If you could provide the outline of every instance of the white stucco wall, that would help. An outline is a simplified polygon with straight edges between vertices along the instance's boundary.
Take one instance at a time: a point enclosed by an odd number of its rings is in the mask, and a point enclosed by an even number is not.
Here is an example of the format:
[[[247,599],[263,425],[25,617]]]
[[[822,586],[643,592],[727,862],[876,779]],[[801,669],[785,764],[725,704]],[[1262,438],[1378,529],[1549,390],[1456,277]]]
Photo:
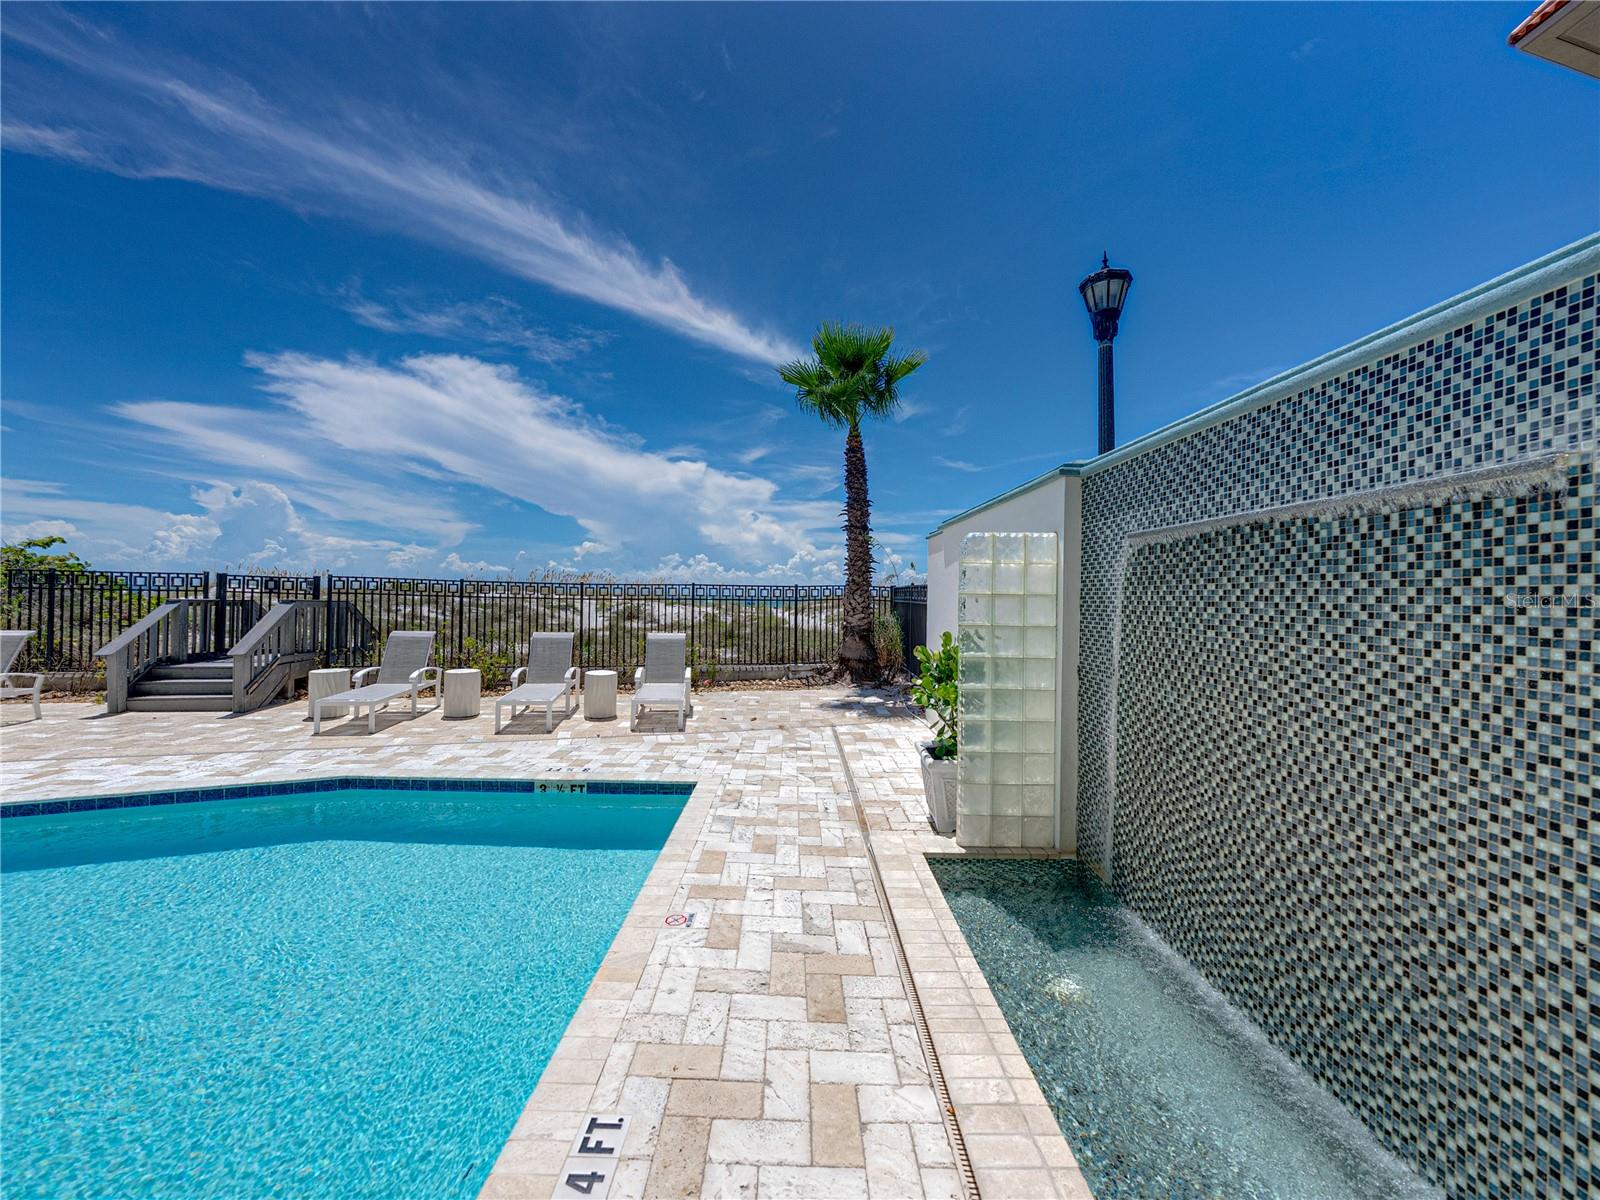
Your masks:
[[[975,512],[949,522],[928,538],[927,561],[928,589],[928,644],[937,644],[943,632],[957,633],[959,563],[962,538],[970,532],[1052,532],[1058,534],[1062,575],[1058,586],[1059,746],[1058,848],[1075,853],[1077,844],[1079,607],[1081,587],[1081,480],[1074,474],[1052,474]]]

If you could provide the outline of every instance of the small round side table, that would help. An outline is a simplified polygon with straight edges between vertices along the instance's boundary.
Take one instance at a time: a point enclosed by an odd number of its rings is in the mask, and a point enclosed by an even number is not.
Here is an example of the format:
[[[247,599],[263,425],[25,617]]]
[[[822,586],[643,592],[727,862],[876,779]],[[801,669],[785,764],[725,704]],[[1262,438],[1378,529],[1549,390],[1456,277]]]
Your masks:
[[[584,715],[587,720],[611,720],[616,718],[617,674],[614,670],[589,670],[583,674],[583,691]]]
[[[350,690],[351,672],[348,668],[312,669],[308,676],[308,718],[315,716],[315,703],[319,698]],[[328,705],[323,710],[324,717],[343,717],[349,714],[349,705]]]
[[[481,687],[481,672],[476,669],[450,669],[443,673],[442,715],[446,719],[462,719],[478,717],[480,711]]]

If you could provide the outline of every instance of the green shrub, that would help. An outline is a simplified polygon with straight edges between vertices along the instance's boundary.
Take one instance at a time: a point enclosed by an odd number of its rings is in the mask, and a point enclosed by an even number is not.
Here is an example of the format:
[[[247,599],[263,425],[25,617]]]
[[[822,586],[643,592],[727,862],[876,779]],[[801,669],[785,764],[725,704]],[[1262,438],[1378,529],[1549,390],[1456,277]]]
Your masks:
[[[939,649],[930,651],[925,645],[913,648],[922,671],[911,692],[913,701],[926,709],[933,719],[935,739],[929,752],[934,759],[951,759],[957,756],[957,744],[959,651],[949,632],[944,632]]]
[[[514,667],[525,664],[517,662],[517,653],[513,650],[492,646],[470,636],[464,639],[462,650],[462,658],[466,667],[479,670],[482,676],[482,683],[485,689],[505,685]]]
[[[880,671],[887,677],[891,678],[899,673],[904,666],[903,632],[896,613],[879,611],[875,613],[873,621],[873,639]]]

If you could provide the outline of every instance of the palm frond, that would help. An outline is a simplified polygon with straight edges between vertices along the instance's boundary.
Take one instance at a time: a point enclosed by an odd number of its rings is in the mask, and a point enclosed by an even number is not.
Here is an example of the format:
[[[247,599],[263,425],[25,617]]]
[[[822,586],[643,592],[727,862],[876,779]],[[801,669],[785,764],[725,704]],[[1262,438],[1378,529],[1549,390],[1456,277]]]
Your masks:
[[[902,356],[886,359],[883,365],[885,377],[896,384],[928,361],[924,351],[912,351]]]
[[[864,416],[887,416],[899,405],[898,383],[927,360],[921,351],[891,357],[894,333],[891,327],[871,328],[858,323],[824,322],[811,339],[815,358],[793,362],[777,368],[781,379],[796,389],[796,400],[803,409],[835,425],[855,425]]]

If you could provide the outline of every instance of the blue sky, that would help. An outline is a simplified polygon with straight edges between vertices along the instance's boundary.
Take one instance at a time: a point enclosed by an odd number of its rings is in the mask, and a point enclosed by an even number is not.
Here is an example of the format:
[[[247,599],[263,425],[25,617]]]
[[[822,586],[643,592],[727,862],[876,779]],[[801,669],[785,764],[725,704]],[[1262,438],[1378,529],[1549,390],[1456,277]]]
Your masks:
[[[771,370],[827,318],[895,325],[901,346],[928,351],[900,419],[867,430],[876,526],[886,555],[921,565],[924,533],[945,516],[1094,447],[1094,349],[1075,285],[1105,250],[1136,274],[1118,342],[1118,436],[1126,441],[1594,230],[1600,211],[1600,93],[1590,80],[1508,50],[1504,39],[1530,5],[602,6],[3,6],[3,522],[7,537],[58,531],[98,566],[280,567],[436,575],[595,569],[629,577],[834,581],[839,574],[840,436],[799,413]]]

